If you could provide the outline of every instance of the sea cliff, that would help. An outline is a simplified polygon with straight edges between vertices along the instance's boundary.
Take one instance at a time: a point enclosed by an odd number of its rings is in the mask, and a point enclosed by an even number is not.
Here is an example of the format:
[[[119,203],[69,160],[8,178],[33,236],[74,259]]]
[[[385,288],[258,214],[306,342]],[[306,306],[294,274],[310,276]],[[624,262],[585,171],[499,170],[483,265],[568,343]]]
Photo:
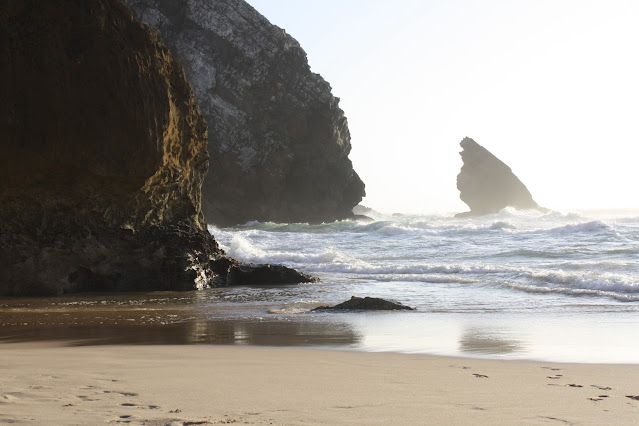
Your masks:
[[[137,21],[119,0],[66,0],[43,2],[36,0],[8,0],[0,4],[0,94],[0,295],[45,295],[79,291],[188,290],[242,282],[242,273],[253,273],[251,268],[226,257],[206,228],[201,208],[201,186],[208,168],[207,127],[181,66],[152,30]],[[311,279],[283,268],[279,276],[270,270],[270,281],[279,282]]]
[[[332,95],[330,85],[319,75],[311,72],[305,53],[297,41],[280,28],[273,25],[243,0],[178,0],[170,2],[158,0],[124,0],[138,19],[154,28],[183,65],[209,127],[208,149],[211,155],[211,168],[203,185],[203,209],[207,222],[225,226],[251,221],[296,222],[321,223],[352,217],[352,209],[364,197],[364,184],[356,173],[348,156],[351,149],[350,135],[346,118],[339,106],[339,99]]]

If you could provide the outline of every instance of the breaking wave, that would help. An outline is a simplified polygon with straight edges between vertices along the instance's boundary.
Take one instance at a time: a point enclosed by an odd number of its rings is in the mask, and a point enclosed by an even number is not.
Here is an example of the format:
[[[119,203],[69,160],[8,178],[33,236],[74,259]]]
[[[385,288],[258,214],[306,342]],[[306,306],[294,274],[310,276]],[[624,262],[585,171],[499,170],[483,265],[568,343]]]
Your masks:
[[[450,215],[380,217],[377,221],[369,223],[353,220],[318,225],[265,223],[253,222],[231,228],[209,228],[229,255],[243,261],[257,263],[282,263],[330,280],[385,283],[391,286],[396,282],[412,282],[420,285],[437,284],[463,285],[469,290],[488,287],[538,295],[597,296],[623,301],[639,301],[639,263],[635,260],[639,252],[639,217],[595,218],[575,213],[558,213],[520,212],[506,209],[496,214],[480,218],[454,218]]]

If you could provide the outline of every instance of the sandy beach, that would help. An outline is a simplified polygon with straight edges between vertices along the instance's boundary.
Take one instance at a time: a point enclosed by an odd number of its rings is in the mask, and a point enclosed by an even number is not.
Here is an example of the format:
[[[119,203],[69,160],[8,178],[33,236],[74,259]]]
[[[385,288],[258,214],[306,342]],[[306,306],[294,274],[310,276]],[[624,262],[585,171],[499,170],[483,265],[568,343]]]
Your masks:
[[[430,424],[631,424],[639,423],[639,365],[562,364],[519,361],[504,361],[383,353],[369,353],[310,349],[199,345],[177,346],[65,346],[37,343],[0,345],[0,423],[47,424],[92,424],[115,423],[156,425],[171,424]]]

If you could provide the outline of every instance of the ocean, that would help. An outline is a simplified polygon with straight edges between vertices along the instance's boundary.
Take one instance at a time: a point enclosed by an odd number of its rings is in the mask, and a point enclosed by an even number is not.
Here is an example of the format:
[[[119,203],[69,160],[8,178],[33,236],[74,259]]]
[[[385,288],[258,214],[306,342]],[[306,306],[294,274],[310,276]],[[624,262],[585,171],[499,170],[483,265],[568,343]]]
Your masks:
[[[337,349],[414,353],[506,359],[525,359],[562,362],[639,363],[639,211],[553,212],[547,214],[506,209],[497,214],[476,218],[454,218],[452,214],[422,215],[376,214],[372,222],[350,220],[321,225],[252,223],[230,228],[209,228],[229,255],[241,261],[257,263],[281,263],[320,278],[320,282],[292,286],[223,288],[184,293],[157,293],[118,295],[75,295],[46,299],[20,299],[0,301],[1,342],[62,338],[80,344],[191,344],[195,343],[309,346]],[[315,306],[338,304],[352,296],[389,298],[417,309],[409,312],[310,313]]]

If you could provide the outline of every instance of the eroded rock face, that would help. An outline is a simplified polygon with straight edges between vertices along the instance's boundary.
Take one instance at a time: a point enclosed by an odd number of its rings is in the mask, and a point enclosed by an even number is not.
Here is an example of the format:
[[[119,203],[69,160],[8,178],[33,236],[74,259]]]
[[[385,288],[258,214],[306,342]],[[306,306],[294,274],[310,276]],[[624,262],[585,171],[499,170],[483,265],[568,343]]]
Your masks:
[[[0,5],[0,161],[0,295],[57,294],[74,291],[131,290],[179,290],[201,288],[214,284],[217,276],[210,261],[224,254],[207,230],[201,211],[201,187],[208,165],[206,125],[181,67],[154,32],[133,19],[129,11],[117,0],[62,0],[53,2],[34,0],[5,0]]]
[[[527,188],[515,175],[508,166],[483,147],[470,138],[466,137],[461,141],[463,166],[457,177],[457,187],[460,192],[460,199],[470,207],[470,212],[462,213],[455,216],[462,216],[483,215],[495,213],[507,207],[513,207],[519,209],[530,209],[547,210],[540,207],[533,199]]]
[[[209,151],[211,155],[211,167],[203,186],[203,209],[207,222],[227,226],[254,220],[281,222],[326,222],[351,217],[351,210],[364,196],[364,185],[354,170],[348,156],[351,149],[350,135],[346,119],[328,83],[310,70],[305,53],[295,40],[262,16],[243,0],[124,0],[138,19],[156,29],[162,38],[183,65],[209,126]]]

